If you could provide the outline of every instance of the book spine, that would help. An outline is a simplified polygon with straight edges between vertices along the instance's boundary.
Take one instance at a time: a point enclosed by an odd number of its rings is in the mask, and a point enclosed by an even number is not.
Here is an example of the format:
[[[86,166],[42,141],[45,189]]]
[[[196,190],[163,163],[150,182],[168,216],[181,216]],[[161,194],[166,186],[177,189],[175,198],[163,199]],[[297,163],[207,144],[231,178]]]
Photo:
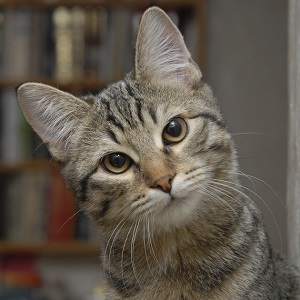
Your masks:
[[[4,29],[5,23],[5,15],[4,11],[0,9],[0,77],[1,79],[4,75],[4,51],[5,47],[4,36],[5,27]]]
[[[10,164],[18,162],[22,159],[22,154],[21,139],[22,141],[21,133],[22,115],[18,104],[16,100],[15,91],[12,89],[7,89],[1,93],[1,117],[0,121],[1,127],[0,126],[1,134],[1,160],[5,162]]]
[[[5,27],[4,38],[5,46],[4,53],[5,67],[4,74],[10,78],[19,78],[23,79],[30,74],[30,46],[31,18],[31,11],[28,9],[7,9],[5,12]]]
[[[72,60],[73,68],[73,78],[77,80],[82,79],[84,76],[85,54],[85,21],[86,23],[84,9],[77,7],[75,7],[70,10],[71,20],[72,41],[72,45],[73,55],[72,53],[73,61]]]
[[[73,78],[73,54],[72,37],[71,18],[70,10],[64,7],[59,7],[54,10],[53,16],[53,20],[55,31],[55,58],[56,78],[61,82],[70,82]]]
[[[75,225],[76,205],[73,197],[71,192],[67,189],[63,179],[59,172],[55,172],[52,177],[50,187],[48,202],[48,206],[47,211],[48,211],[47,224],[47,236],[48,240],[53,241],[70,240],[74,239],[75,233]]]

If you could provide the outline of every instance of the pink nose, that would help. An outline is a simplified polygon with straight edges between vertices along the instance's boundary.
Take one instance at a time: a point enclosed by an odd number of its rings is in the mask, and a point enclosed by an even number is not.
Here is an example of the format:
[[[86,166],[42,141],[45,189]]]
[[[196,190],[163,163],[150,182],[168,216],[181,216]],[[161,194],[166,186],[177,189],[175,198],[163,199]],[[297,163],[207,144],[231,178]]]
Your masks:
[[[169,174],[165,176],[161,178],[160,178],[154,182],[154,187],[157,187],[161,189],[165,192],[168,193],[171,191],[172,187],[171,183],[174,176],[173,176]]]

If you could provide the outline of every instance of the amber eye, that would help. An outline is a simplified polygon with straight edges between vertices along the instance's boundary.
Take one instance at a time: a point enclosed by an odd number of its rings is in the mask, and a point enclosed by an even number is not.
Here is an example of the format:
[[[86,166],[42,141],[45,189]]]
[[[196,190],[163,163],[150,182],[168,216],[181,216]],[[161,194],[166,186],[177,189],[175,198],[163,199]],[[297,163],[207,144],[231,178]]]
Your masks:
[[[163,138],[166,143],[177,143],[183,140],[185,137],[187,133],[187,125],[185,121],[181,118],[178,117],[173,119],[165,126],[163,133]]]
[[[103,158],[102,163],[103,168],[107,171],[118,174],[125,172],[131,166],[132,162],[132,160],[126,155],[122,153],[113,153],[108,155],[107,155]]]

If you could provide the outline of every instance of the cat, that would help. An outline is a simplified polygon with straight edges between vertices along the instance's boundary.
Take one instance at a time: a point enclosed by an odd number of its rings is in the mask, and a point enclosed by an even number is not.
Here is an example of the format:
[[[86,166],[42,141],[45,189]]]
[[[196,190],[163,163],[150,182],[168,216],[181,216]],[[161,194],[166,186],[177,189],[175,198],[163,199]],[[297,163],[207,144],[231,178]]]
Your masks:
[[[112,84],[95,96],[89,95],[79,98],[50,86],[38,83],[25,83],[18,88],[17,95],[22,110],[27,120],[47,145],[52,157],[58,162],[67,184],[74,194],[81,209],[97,224],[102,245],[103,266],[106,278],[108,300],[132,299],[137,300],[161,299],[184,300],[282,299],[299,299],[299,273],[271,248],[261,215],[254,203],[243,192],[239,183],[239,173],[235,147],[210,87],[203,81],[201,71],[192,59],[180,32],[167,15],[160,8],[152,7],[143,14],[137,36],[134,70],[125,76],[124,80]]]

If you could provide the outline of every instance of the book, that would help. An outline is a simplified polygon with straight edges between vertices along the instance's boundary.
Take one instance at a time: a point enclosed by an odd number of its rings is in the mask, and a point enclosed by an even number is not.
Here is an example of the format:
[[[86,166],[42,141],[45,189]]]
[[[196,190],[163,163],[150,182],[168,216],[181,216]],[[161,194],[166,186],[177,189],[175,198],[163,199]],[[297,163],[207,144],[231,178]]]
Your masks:
[[[22,228],[20,223],[20,219],[22,210],[22,206],[23,202],[21,201],[22,197],[22,191],[20,187],[21,179],[21,174],[11,174],[6,176],[5,189],[2,196],[4,200],[4,216],[5,222],[4,235],[5,239],[16,242],[22,240],[23,233]]]
[[[18,105],[14,89],[5,89],[1,94],[1,99],[0,104],[1,108],[0,110],[1,114],[0,123],[0,146],[1,160],[9,164],[12,164],[18,162],[22,159],[22,151],[21,142],[22,138],[21,133],[21,127],[23,116]]]
[[[72,42],[72,48],[73,52],[72,56],[73,60],[72,62],[73,68],[73,79],[78,80],[84,78],[85,58],[85,24],[86,22],[84,9],[79,7],[75,7],[70,10],[71,20]]]
[[[4,33],[5,19],[5,15],[4,11],[0,9],[0,77],[3,77],[4,73],[4,51],[5,47],[4,40]]]
[[[40,34],[39,39],[41,39],[44,46],[44,52],[42,49],[41,58],[42,58],[41,63],[39,75],[40,76],[52,78],[55,76],[55,68],[56,64],[55,57],[55,35],[53,34],[55,30],[55,28],[52,17],[53,15],[52,11],[43,11],[42,18],[44,30]]]
[[[49,40],[51,40],[51,33],[48,22],[49,15],[49,11],[32,10],[31,15],[31,30],[27,38],[30,42],[30,54],[28,58],[27,58],[30,63],[30,77],[36,78],[41,75],[45,73],[44,66],[44,61],[45,57],[44,57],[47,53],[47,45]],[[51,61],[53,59],[47,55],[46,59]],[[53,52],[54,50],[52,47],[51,51]]]
[[[3,210],[3,219],[2,237],[8,240],[16,242],[25,242],[29,241],[33,242],[52,241],[69,241],[75,239],[75,234],[76,226],[80,227],[80,239],[89,239],[91,232],[86,220],[77,217],[77,207],[72,194],[67,188],[62,177],[58,171],[52,171],[42,170],[38,171],[30,170],[26,171],[6,174],[4,177],[4,184],[1,186],[2,198],[1,206]]]
[[[49,189],[48,193],[47,218],[47,229],[46,231],[47,239],[51,241],[61,241],[70,240],[74,239],[75,233],[75,227],[76,205],[72,193],[67,189],[61,174],[58,172],[54,172],[50,181]]]
[[[132,69],[126,65],[128,60],[132,61],[130,51],[128,54],[128,41],[132,32],[131,20],[132,16],[132,11],[129,9],[125,9],[117,8],[115,9],[108,10],[108,19],[107,36],[105,45],[106,65],[102,68],[106,70],[105,74],[105,78],[109,80],[114,80],[117,78],[121,78],[124,74],[126,69]]]
[[[5,186],[2,191],[3,193],[3,204],[5,224],[3,236],[9,240],[17,242],[25,242],[27,241],[40,242],[45,240],[45,222],[46,211],[45,206],[47,202],[45,200],[45,187],[49,184],[47,172],[43,171],[38,172],[30,170],[32,171],[28,171],[6,174],[5,179]]]
[[[89,8],[84,10],[85,18],[85,29],[84,36],[85,44],[84,42],[85,52],[85,66],[84,70],[86,75],[91,77],[97,75],[99,55],[98,51],[100,47],[100,37],[99,32],[100,28],[100,20],[98,16],[98,10],[93,9]]]
[[[55,9],[53,13],[54,32],[55,40],[55,75],[58,80],[63,83],[69,83],[73,78],[73,50],[72,37],[71,18],[71,14],[69,9],[61,6]]]
[[[5,19],[4,30],[4,66],[4,75],[9,78],[17,78],[22,79],[27,77],[30,73],[30,60],[29,60],[31,53],[30,54],[31,47],[29,38],[31,30],[31,10],[26,8],[20,9],[6,9],[4,19]]]

